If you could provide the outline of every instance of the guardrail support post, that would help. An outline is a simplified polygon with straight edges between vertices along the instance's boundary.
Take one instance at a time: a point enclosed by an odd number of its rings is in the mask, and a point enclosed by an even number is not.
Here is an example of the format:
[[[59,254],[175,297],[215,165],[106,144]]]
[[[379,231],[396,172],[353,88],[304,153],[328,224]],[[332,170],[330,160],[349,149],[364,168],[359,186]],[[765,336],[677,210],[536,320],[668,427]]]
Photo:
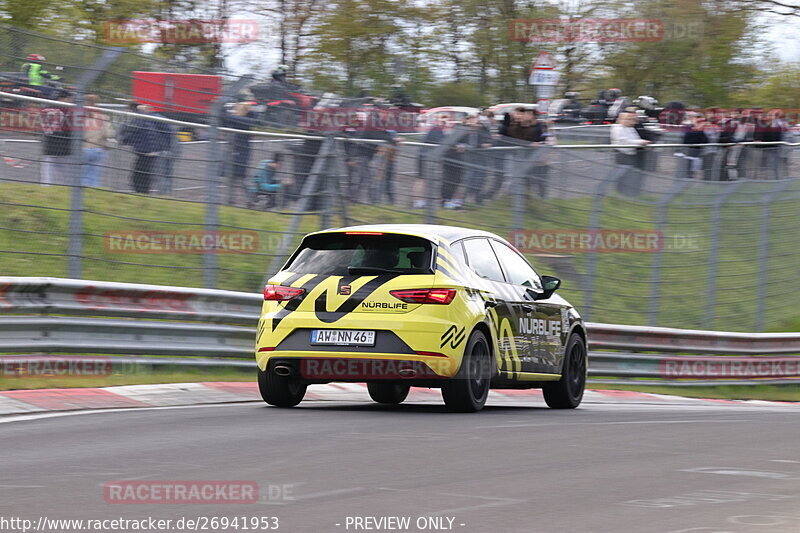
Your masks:
[[[72,116],[72,123],[68,127],[73,128],[72,151],[72,182],[70,204],[69,239],[67,254],[68,258],[68,277],[75,279],[80,279],[82,275],[83,233],[83,195],[82,178],[84,165],[83,160],[83,146],[85,122],[85,116],[84,99],[87,87],[103,73],[123,52],[123,48],[107,48],[99,59],[81,75],[76,84],[75,105]]]
[[[252,80],[252,76],[244,76],[233,83],[212,105],[209,115],[209,138],[207,176],[207,197],[205,219],[205,230],[212,234],[218,232],[219,222],[218,212],[219,196],[219,179],[222,172],[223,158],[220,152],[219,139],[219,129],[225,104],[236,96],[246,84]],[[204,288],[215,288],[217,284],[216,274],[217,268],[217,261],[216,250],[204,254]],[[232,199],[234,191],[229,191]]]
[[[683,179],[676,181],[671,191],[666,194],[657,204],[657,212],[655,229],[661,233],[662,245],[660,249],[656,251],[651,270],[651,286],[648,315],[648,325],[653,326],[657,325],[660,301],[661,276],[665,241],[664,236],[664,227],[666,223],[667,215],[667,211],[672,200],[687,188],[691,181]]]
[[[609,191],[612,185],[616,183],[623,175],[630,170],[626,167],[616,167],[601,181],[593,197],[589,226],[590,233],[594,235],[600,228],[600,218],[603,208],[603,202]],[[593,298],[597,273],[597,265],[598,255],[596,251],[590,251],[588,255],[586,274],[586,283],[585,296],[581,313],[585,320],[589,320],[593,310]]]
[[[769,270],[768,265],[769,253],[770,221],[771,209],[772,203],[778,194],[784,190],[791,182],[790,180],[784,180],[777,183],[775,187],[763,198],[763,208],[762,212],[759,245],[758,287],[756,321],[755,327],[757,332],[763,332],[765,325],[765,304]]]
[[[727,199],[740,188],[743,183],[742,181],[728,183],[728,190],[723,192],[718,195],[713,205],[711,225],[710,250],[708,265],[707,284],[706,310],[705,315],[705,327],[710,329],[713,328],[714,316],[714,311],[716,303],[716,287],[717,271],[719,263],[719,251],[720,247],[719,243],[721,211]]]

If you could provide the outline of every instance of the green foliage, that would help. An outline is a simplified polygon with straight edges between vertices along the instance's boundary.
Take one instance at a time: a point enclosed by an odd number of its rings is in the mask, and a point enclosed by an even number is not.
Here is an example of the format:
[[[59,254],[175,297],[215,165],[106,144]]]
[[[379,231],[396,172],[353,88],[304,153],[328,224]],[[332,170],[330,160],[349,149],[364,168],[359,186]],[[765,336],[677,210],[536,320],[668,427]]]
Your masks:
[[[800,109],[800,62],[780,66],[777,71],[773,72],[749,95],[749,99],[755,104],[765,107],[779,107],[787,109]]]
[[[627,95],[655,94],[663,101],[678,99],[700,107],[729,105],[732,92],[750,82],[753,71],[744,66],[753,42],[751,14],[732,8],[729,3],[716,0],[699,4],[691,0],[678,0],[668,3],[653,0],[635,3],[635,7],[625,12],[625,16],[659,20],[663,24],[664,38],[654,42],[623,42],[611,47],[605,59],[609,73],[601,81],[603,86],[618,86]]]
[[[481,93],[477,84],[470,82],[455,82],[455,81],[436,86],[430,92],[428,100],[429,104],[433,107],[444,106],[458,106],[481,107],[488,105],[488,101],[485,95]]]

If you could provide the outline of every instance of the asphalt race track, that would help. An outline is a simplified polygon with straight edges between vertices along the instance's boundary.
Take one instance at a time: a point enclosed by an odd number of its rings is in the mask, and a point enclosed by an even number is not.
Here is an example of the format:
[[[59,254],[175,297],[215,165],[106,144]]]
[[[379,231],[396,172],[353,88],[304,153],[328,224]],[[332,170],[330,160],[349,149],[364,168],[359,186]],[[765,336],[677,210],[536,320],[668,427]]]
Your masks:
[[[0,516],[90,519],[125,517],[174,519],[219,516],[278,516],[280,532],[432,531],[442,527],[464,532],[600,531],[627,532],[767,532],[800,531],[800,406],[703,402],[681,404],[613,401],[585,403],[575,412],[548,410],[538,398],[491,405],[477,415],[449,414],[435,401],[389,407],[363,402],[304,402],[299,408],[284,410],[253,402],[223,405],[65,413],[0,418]],[[252,480],[260,487],[259,502],[248,504],[113,504],[105,502],[103,485],[113,480]],[[378,529],[375,521],[356,529],[353,517],[391,517],[410,517],[410,529]],[[442,522],[418,522],[418,517],[438,517]]]

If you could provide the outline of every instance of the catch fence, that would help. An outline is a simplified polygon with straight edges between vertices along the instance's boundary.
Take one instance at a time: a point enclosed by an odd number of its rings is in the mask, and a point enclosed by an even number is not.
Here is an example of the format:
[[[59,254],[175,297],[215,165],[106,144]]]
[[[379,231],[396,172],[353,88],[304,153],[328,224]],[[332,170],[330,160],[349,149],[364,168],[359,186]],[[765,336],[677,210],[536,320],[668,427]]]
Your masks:
[[[457,127],[436,144],[385,131],[288,133],[270,130],[255,122],[243,129],[229,106],[249,80],[228,80],[204,121],[190,122],[128,113],[112,100],[119,93],[98,91],[100,76],[80,90],[78,96],[91,90],[101,96],[98,108],[49,101],[14,93],[3,93],[4,100],[15,104],[5,109],[0,130],[0,260],[3,275],[52,276],[254,291],[279,267],[304,233],[326,227],[366,223],[436,223],[490,230],[506,238],[529,258],[538,271],[564,279],[562,293],[592,322],[747,331],[779,328],[794,315],[800,284],[796,266],[800,258],[798,152],[795,142],[682,145],[673,133],[642,151],[629,146],[631,157],[619,157],[624,147],[608,145],[606,128],[553,128],[555,144],[531,146],[494,135],[486,138],[470,127]],[[68,154],[45,154],[49,124],[41,115],[42,108],[61,109],[76,118],[69,132]],[[152,154],[137,153],[136,136],[154,134],[159,144]],[[27,111],[26,127],[7,121]],[[81,65],[95,64],[107,50],[99,50]],[[255,185],[258,176],[270,183],[261,190]],[[165,127],[166,137],[159,137],[155,123]],[[152,158],[143,169],[142,155]],[[105,68],[120,69],[113,60]]]

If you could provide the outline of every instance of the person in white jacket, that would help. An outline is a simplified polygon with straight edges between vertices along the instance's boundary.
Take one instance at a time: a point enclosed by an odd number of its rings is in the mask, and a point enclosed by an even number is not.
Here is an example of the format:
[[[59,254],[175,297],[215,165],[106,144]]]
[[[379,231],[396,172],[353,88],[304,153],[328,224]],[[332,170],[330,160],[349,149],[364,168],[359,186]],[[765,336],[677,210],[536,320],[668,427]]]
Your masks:
[[[638,195],[641,189],[642,181],[642,175],[636,167],[637,148],[634,146],[644,146],[652,143],[648,140],[642,139],[634,126],[637,120],[635,113],[625,112],[619,114],[616,123],[611,126],[610,135],[611,145],[628,145],[616,149],[616,163],[629,169],[620,176],[617,185],[617,189],[620,193],[632,196]]]
[[[611,126],[610,133],[611,144],[618,145],[638,145],[642,146],[652,143],[648,140],[642,139],[634,127],[637,120],[636,114],[629,112],[624,112],[619,115],[616,123]],[[618,153],[628,156],[630,158],[617,158],[618,163],[624,164],[633,165],[633,159],[636,153],[636,147],[616,148]],[[623,162],[623,160],[628,160],[631,162]]]

